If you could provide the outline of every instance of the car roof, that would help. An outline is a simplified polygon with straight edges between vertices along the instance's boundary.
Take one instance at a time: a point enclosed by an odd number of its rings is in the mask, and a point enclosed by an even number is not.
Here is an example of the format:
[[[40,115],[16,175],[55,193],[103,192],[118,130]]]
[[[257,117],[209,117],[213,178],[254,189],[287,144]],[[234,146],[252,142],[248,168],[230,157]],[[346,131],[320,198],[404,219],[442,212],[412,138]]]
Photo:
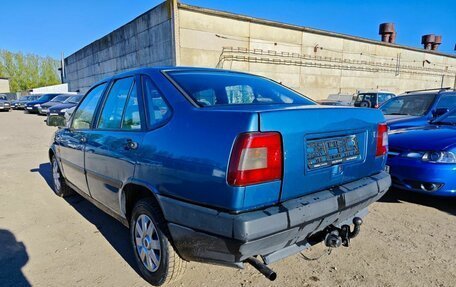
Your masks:
[[[439,91],[421,91],[405,93],[398,95],[401,96],[406,96],[423,95],[447,95],[456,96],[456,91],[452,90],[441,90]]]
[[[368,90],[364,91],[358,91],[358,94],[371,93],[384,93],[391,94],[395,95],[395,93],[389,91],[377,90]]]

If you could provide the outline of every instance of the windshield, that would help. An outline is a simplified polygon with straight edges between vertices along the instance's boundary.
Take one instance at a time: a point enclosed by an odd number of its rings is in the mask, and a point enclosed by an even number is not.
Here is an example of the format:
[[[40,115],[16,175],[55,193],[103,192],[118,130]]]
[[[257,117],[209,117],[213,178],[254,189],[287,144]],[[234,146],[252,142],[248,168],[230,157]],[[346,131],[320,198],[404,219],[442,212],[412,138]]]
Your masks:
[[[404,96],[396,97],[388,101],[379,108],[385,115],[403,115],[418,116],[422,116],[428,112],[435,98],[435,94],[422,94],[418,95],[408,95]]]
[[[64,101],[64,103],[68,103],[75,104],[79,103],[80,99],[81,101],[82,96],[72,96],[70,97]]]
[[[51,94],[46,94],[42,96],[37,100],[42,101],[49,101],[55,97],[57,95]]]
[[[63,102],[69,97],[67,96],[58,96],[54,98],[50,101],[53,102]]]
[[[224,105],[248,105],[271,104],[302,105],[312,105],[316,104],[306,97],[283,86],[265,78],[246,74],[220,71],[177,71],[167,73],[185,92],[195,102],[201,107],[207,106]]]

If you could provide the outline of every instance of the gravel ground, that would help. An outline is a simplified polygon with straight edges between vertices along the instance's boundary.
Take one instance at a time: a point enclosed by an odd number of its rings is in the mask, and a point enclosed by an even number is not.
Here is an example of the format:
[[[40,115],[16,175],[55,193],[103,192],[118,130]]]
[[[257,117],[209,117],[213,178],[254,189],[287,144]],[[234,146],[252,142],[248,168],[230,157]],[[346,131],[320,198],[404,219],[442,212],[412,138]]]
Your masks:
[[[47,151],[54,128],[46,127],[43,117],[14,111],[0,114],[0,286],[148,286],[137,273],[128,239],[128,229],[77,195],[65,200],[54,195],[50,187],[50,167],[47,156]],[[350,248],[339,248],[315,261],[309,261],[299,254],[271,265],[278,274],[278,279],[273,282],[266,280],[250,266],[243,270],[194,263],[190,263],[186,275],[176,286],[391,286],[456,286],[456,200],[434,198],[412,195],[393,190],[379,202],[372,205],[358,238],[354,239]],[[318,257],[327,250],[319,245],[303,253],[307,258]]]

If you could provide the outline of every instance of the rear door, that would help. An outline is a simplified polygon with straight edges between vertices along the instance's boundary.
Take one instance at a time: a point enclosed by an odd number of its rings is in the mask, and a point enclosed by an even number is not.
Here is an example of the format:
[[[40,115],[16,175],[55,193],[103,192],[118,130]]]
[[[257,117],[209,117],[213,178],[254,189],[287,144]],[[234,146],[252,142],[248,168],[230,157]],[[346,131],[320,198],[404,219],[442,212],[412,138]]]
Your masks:
[[[90,130],[96,109],[106,86],[106,83],[102,83],[89,91],[74,114],[74,116],[69,128],[65,129],[59,134],[58,145],[58,151],[63,169],[64,174],[66,179],[75,186],[82,191],[89,194],[84,169],[84,153],[87,137],[87,132]]]
[[[125,182],[134,175],[137,153],[141,148],[143,138],[145,130],[142,95],[141,97],[138,78],[134,76],[130,76],[124,78],[114,79],[108,92],[105,98],[94,128],[87,134],[87,138],[85,158],[85,167],[87,175],[87,180],[92,197],[116,213],[120,214],[120,201],[119,192]]]

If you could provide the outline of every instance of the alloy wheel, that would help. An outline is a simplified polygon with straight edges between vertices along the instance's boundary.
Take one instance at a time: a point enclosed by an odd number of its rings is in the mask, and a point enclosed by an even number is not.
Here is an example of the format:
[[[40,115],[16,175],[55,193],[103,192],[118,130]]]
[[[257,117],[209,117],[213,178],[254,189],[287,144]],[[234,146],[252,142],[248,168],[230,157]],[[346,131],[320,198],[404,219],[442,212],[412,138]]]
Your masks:
[[[148,271],[153,272],[157,271],[160,265],[161,253],[161,248],[160,241],[157,230],[153,222],[150,217],[142,213],[136,220],[134,233],[136,250],[144,266]]]

